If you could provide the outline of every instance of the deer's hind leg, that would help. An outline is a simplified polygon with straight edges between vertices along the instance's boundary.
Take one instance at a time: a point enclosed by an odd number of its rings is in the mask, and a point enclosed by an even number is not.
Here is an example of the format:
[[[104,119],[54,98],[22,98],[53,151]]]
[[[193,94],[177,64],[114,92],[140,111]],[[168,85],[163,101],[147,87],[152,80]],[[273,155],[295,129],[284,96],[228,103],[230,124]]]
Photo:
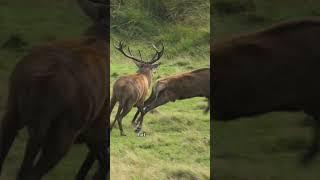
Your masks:
[[[41,146],[40,141],[33,136],[30,136],[27,142],[23,161],[18,174],[17,179],[20,180],[20,179],[22,180],[26,177],[27,177],[34,164],[35,159],[40,150]]]
[[[133,119],[132,120],[131,124],[133,124],[131,125],[135,127],[138,123],[138,121],[136,121],[138,116],[140,112],[139,107],[135,114]]]
[[[50,130],[47,135],[43,143],[41,153],[38,159],[33,168],[29,172],[27,177],[24,177],[24,180],[40,180],[45,175],[60,162],[60,161],[67,153],[74,142],[78,134],[79,128],[73,127],[70,126],[70,120],[69,116],[64,116],[56,120],[54,124],[50,127]]]
[[[137,106],[138,110],[139,113],[140,111],[140,115],[137,121],[136,126],[135,132],[138,133],[141,131],[142,127],[143,119],[146,112],[145,112],[143,108],[144,108],[144,107],[143,103],[142,105]]]
[[[86,158],[82,164],[75,178],[75,180],[84,180],[86,177],[90,169],[93,165],[96,159],[95,154],[91,151],[89,149],[89,153],[88,151]]]
[[[17,135],[19,130],[23,127],[18,116],[18,109],[17,107],[15,98],[12,98],[12,95],[9,95],[8,103],[9,101],[8,108],[0,122],[0,175],[1,173],[3,164],[8,153],[13,143],[15,138]]]
[[[313,127],[313,136],[312,143],[305,154],[304,155],[303,160],[302,158],[302,163],[304,164],[308,164],[316,155],[319,152],[320,148],[320,120],[318,115],[312,115],[314,119],[314,123],[312,129]]]
[[[117,119],[120,131],[120,135],[122,136],[126,136],[123,130],[122,123],[123,118],[130,112],[133,106],[132,103],[128,102],[121,104],[122,110],[120,114],[118,119]]]
[[[114,126],[116,121],[118,121],[119,118],[122,111],[122,106],[121,108],[120,103],[115,117],[115,118],[110,127],[110,132],[112,130]],[[110,113],[111,115],[111,112]]]
[[[0,123],[1,130],[0,131],[0,174],[1,172],[3,163],[13,143],[15,138],[17,135],[20,128],[19,125],[19,121],[15,113],[9,111],[5,113],[4,117]]]

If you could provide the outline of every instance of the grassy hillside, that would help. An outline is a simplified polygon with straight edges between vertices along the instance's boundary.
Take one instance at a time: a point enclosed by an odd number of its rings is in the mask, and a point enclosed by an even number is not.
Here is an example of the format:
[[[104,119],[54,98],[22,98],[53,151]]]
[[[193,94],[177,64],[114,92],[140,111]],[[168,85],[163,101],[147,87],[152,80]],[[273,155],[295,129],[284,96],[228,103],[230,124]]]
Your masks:
[[[320,156],[309,167],[303,167],[299,161],[310,142],[312,133],[311,129],[304,120],[309,118],[301,112],[294,113],[278,112],[274,112],[249,118],[243,118],[230,122],[215,122],[213,129],[215,139],[214,144],[214,157],[213,166],[216,178],[226,180],[249,180],[253,179],[266,180],[280,180],[287,179],[294,180],[307,179],[314,180],[319,179],[320,161]],[[315,0],[300,1],[298,0],[286,0],[282,1],[272,0],[268,1],[258,0],[214,0],[213,5],[213,15],[211,20],[212,34],[213,40],[215,39],[227,37],[232,34],[257,30],[280,21],[320,15],[320,2]]]
[[[167,104],[158,108],[154,113],[146,114],[143,129],[146,133],[146,137],[137,137],[131,124],[135,109],[123,120],[124,130],[127,136],[121,137],[117,125],[111,133],[111,179],[209,179],[210,155],[209,114],[203,114],[203,108],[206,104],[205,98],[196,98]],[[154,80],[178,73],[209,66],[209,1],[198,0],[190,1],[174,1],[164,0],[160,1],[144,0],[130,0],[119,6],[115,0],[113,4],[111,39],[112,43],[118,40],[126,40],[135,54],[140,48],[144,57],[150,57],[153,52],[150,45],[162,41],[165,46],[165,52],[161,60],[162,63],[154,76]],[[137,69],[134,64],[124,57],[112,47],[111,50],[111,84],[119,77],[123,75],[135,73]],[[111,118],[113,122],[117,106],[112,114]]]
[[[32,46],[45,43],[45,42],[56,39],[56,40],[68,38],[77,38],[90,23],[87,17],[84,16],[75,1],[65,0],[56,1],[46,0],[30,0],[26,1],[14,0],[9,1],[0,1],[0,113],[1,118],[3,113],[7,96],[7,84],[9,76],[16,62],[20,60],[23,55],[27,53]],[[69,153],[58,166],[45,178],[46,180],[69,179],[73,179],[82,162],[87,151],[85,146],[81,145],[75,145]],[[26,132],[23,130],[17,138],[4,164],[2,173],[0,179],[7,180],[13,180],[22,161],[26,138],[27,140]]]

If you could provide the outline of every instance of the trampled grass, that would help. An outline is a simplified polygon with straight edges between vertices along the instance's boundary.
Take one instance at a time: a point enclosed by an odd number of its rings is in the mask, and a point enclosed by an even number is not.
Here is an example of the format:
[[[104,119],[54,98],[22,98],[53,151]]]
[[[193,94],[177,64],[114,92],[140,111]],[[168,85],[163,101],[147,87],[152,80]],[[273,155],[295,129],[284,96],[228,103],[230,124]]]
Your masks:
[[[284,180],[319,179],[320,161],[319,156],[308,166],[304,167],[299,161],[310,143],[312,135],[312,129],[304,124],[309,122],[304,119],[311,117],[307,117],[301,112],[294,113],[278,112],[275,112],[247,118],[241,118],[234,121],[226,122],[222,122],[214,121],[214,127],[212,127],[214,135],[214,153],[213,166],[214,174],[217,179],[230,180]],[[320,5],[318,1],[311,0],[302,2],[298,0],[288,1],[279,1],[247,0],[243,1],[235,0],[214,0],[213,5],[214,9],[211,21],[212,25],[212,34],[213,40],[227,37],[233,34],[257,30],[270,25],[281,21],[319,15],[320,9]]]

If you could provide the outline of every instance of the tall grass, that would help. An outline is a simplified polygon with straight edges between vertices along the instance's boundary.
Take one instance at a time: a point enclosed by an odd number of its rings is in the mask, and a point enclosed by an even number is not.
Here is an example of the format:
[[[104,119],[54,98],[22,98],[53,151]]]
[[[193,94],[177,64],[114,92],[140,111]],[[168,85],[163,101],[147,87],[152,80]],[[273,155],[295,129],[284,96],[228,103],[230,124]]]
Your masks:
[[[158,1],[152,0],[129,0],[122,3],[118,1],[112,1],[111,33],[113,38],[118,39],[124,39],[128,41],[141,43],[156,42],[162,41],[166,46],[166,52],[167,56],[173,58],[181,55],[200,56],[209,53],[209,38],[210,34],[209,29],[209,1],[202,1],[198,0],[188,1],[176,1],[162,0]]]

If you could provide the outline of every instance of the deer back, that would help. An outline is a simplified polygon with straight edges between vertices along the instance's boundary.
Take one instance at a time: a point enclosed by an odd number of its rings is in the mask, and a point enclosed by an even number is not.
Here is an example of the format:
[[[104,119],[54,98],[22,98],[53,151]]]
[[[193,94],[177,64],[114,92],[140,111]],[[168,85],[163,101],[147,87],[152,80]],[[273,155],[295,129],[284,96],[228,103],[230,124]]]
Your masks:
[[[92,118],[97,115],[107,97],[107,92],[108,86],[107,81],[108,73],[108,60],[107,55],[103,55],[94,48],[83,41],[68,41],[68,43],[60,42],[51,43],[45,46],[35,48],[18,63],[11,76],[10,91],[22,99],[24,99],[29,103],[29,107],[32,106],[32,101],[27,97],[30,92],[37,92],[32,99],[37,99],[47,101],[54,99],[56,103],[50,102],[40,102],[46,104],[53,104],[51,109],[58,108],[66,108],[64,107],[58,107],[56,104],[62,104],[70,106],[73,110],[79,109],[77,112],[88,119]],[[52,97],[49,99],[45,99],[45,97]]]
[[[115,83],[113,89],[114,96],[118,98],[119,99],[132,99],[135,103],[140,103],[144,101],[148,93],[149,84],[148,80],[144,75],[140,74],[132,74],[134,75],[129,75],[120,77]]]
[[[234,36],[233,38],[213,42],[211,54],[212,63],[214,67],[213,96],[215,114],[221,116],[217,119],[230,119],[242,116],[279,110],[292,110],[303,109],[318,103],[316,99],[320,87],[317,83],[313,83],[319,75],[319,64],[317,60],[320,56],[320,52],[317,45],[320,40],[320,18],[309,18],[302,20],[285,22],[257,31]]]

